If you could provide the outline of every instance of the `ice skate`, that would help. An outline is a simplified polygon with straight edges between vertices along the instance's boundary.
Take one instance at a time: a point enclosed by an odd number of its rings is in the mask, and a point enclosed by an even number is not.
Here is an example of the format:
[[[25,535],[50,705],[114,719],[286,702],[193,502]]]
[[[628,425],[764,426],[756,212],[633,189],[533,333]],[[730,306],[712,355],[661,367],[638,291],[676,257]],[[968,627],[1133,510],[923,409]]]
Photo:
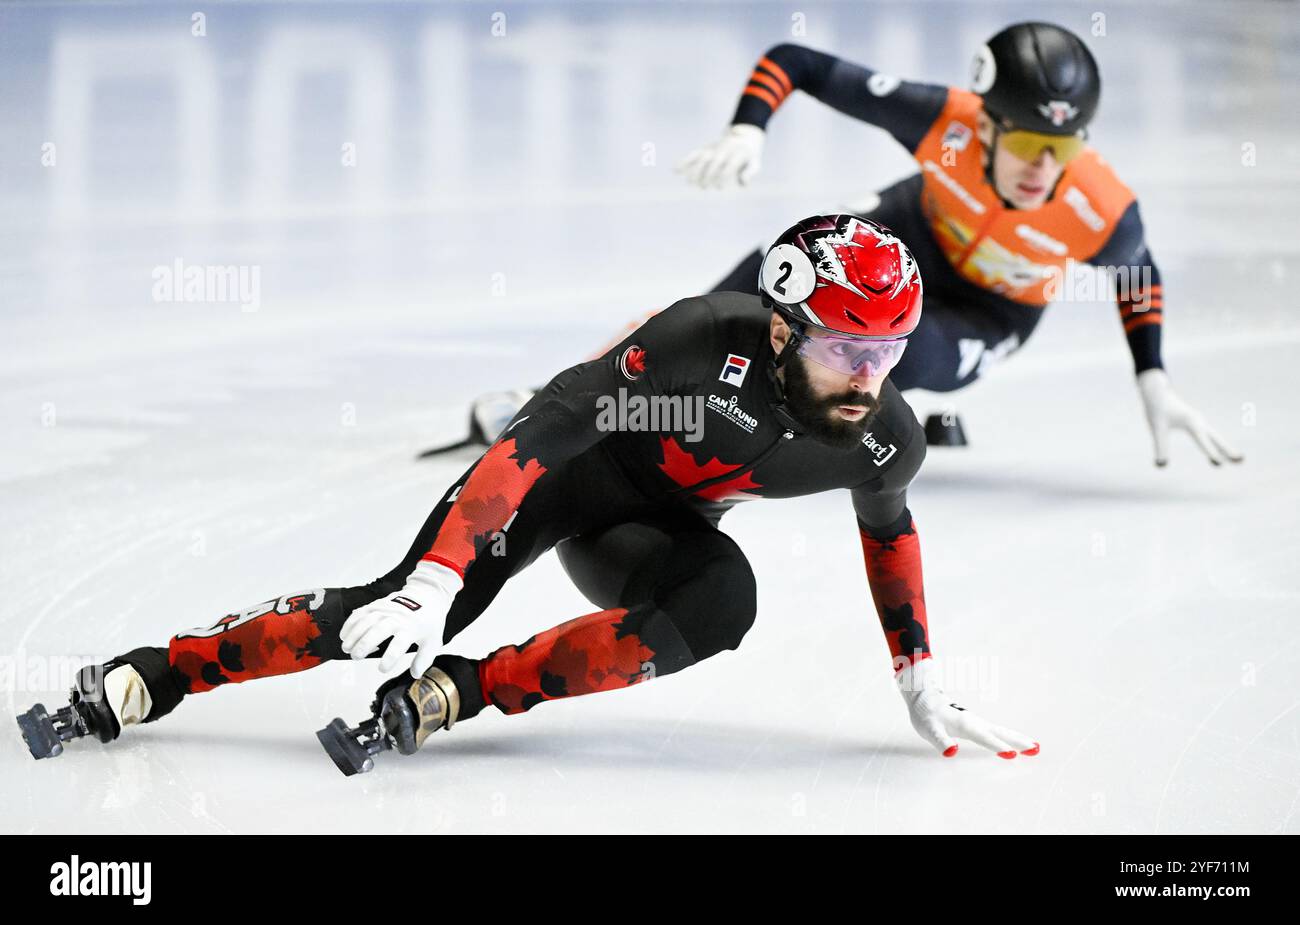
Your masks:
[[[70,705],[59,709],[51,716],[44,705],[39,703],[17,717],[19,727],[30,752],[35,759],[55,757],[63,753],[64,743],[80,737],[93,736],[104,744],[116,740],[124,726],[141,722],[151,709],[151,696],[137,669],[128,663],[115,660],[102,665],[93,665],[82,668],[70,693]]]
[[[396,749],[400,754],[410,755],[418,751],[430,734],[439,729],[450,729],[458,717],[461,697],[450,676],[438,667],[432,667],[418,679],[412,680],[405,675],[392,679],[381,686],[371,707],[372,716],[355,727],[349,727],[343,719],[337,718],[317,733],[319,741],[342,772],[349,776],[373,770],[373,757],[383,750]]]
[[[461,440],[427,449],[417,455],[418,459],[431,458],[464,448],[485,447],[492,444],[519,411],[533,397],[533,390],[521,389],[481,395],[471,405],[469,417],[468,436]]]
[[[963,447],[969,445],[961,418],[950,410],[942,413],[932,413],[925,419],[924,430],[927,445],[935,446]]]

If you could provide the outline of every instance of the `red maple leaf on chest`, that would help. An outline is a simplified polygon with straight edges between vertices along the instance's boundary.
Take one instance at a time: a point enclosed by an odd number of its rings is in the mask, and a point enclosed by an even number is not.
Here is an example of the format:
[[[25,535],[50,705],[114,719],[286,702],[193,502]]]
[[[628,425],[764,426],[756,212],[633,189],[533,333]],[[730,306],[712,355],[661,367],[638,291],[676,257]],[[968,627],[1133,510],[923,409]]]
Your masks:
[[[698,463],[690,452],[679,445],[674,438],[661,438],[663,461],[657,465],[669,477],[680,486],[687,486],[718,477],[742,468],[741,464],[727,464],[714,457],[702,464]],[[718,501],[730,498],[749,500],[758,499],[759,495],[747,493],[744,489],[763,487],[751,478],[751,473],[747,472],[694,492],[697,497],[712,501]]]

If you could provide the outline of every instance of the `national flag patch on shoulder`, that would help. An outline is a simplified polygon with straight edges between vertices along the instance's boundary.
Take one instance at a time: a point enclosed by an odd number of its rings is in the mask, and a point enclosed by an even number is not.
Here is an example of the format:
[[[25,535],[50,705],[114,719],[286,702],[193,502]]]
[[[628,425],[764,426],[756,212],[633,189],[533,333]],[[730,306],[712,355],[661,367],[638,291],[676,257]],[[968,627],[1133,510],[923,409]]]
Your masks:
[[[634,381],[644,372],[645,364],[645,350],[634,344],[625,349],[619,360],[619,369],[627,379]]]
[[[747,358],[729,353],[719,377],[720,381],[739,387],[743,382],[752,361]]]
[[[946,128],[940,145],[945,148],[950,148],[957,151],[964,151],[972,138],[973,134],[969,126],[954,119]]]

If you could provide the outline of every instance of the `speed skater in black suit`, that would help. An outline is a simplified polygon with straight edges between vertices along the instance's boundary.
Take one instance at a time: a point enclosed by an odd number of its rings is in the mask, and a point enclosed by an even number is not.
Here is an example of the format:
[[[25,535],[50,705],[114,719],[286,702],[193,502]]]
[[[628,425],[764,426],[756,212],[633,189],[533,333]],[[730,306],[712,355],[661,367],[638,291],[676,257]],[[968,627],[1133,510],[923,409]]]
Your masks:
[[[757,616],[757,580],[743,551],[718,525],[723,514],[742,501],[848,489],[859,532],[868,583],[912,726],[941,754],[952,757],[963,737],[1008,758],[1038,753],[1037,741],[960,708],[942,689],[933,666],[917,529],[907,504],[907,490],[926,454],[923,430],[887,375],[904,354],[922,311],[922,281],[915,260],[899,237],[866,219],[840,214],[809,218],[786,231],[765,254],[760,294],[722,293],[684,299],[650,319],[600,357],[560,372],[523,407],[496,441],[444,494],[399,565],[365,586],[312,589],[276,597],[173,636],[165,647],[140,647],[81,673],[70,705],[50,716],[40,704],[18,718],[35,756],[58,755],[65,741],[88,734],[110,742],[128,725],[162,719],[188,697],[232,683],[301,671],[335,659],[378,657],[381,670],[391,673],[413,652],[410,668],[381,686],[369,721],[352,730],[338,719],[319,736],[345,773],[370,769],[372,755],[388,747],[411,753],[433,732],[472,718],[490,706],[505,714],[524,713],[546,700],[620,689],[684,669],[739,645]],[[477,658],[438,651],[484,612],[507,581],[551,548],[595,610]]]

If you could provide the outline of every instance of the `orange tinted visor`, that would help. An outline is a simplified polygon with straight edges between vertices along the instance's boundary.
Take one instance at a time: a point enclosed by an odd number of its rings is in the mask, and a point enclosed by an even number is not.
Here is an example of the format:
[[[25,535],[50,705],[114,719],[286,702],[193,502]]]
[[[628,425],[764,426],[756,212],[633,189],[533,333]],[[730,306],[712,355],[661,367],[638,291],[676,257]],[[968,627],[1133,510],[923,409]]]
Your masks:
[[[1006,150],[1018,158],[1030,162],[1037,160],[1044,149],[1051,149],[1053,157],[1057,163],[1065,164],[1077,157],[1087,145],[1086,137],[1082,133],[1073,135],[1054,135],[1016,129],[1003,129],[999,134],[999,139]]]

